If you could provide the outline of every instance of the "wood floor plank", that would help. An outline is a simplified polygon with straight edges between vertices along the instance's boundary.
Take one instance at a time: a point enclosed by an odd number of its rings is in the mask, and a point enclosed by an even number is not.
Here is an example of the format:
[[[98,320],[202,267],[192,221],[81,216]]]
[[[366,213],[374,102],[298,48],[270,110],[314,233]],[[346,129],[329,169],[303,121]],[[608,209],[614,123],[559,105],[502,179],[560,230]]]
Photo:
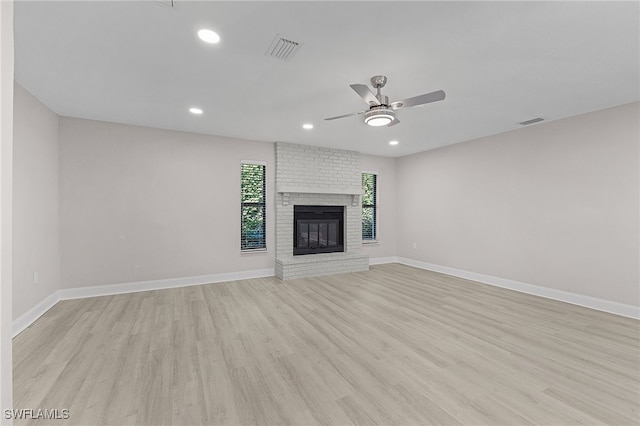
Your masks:
[[[640,424],[640,321],[396,264],[372,266],[371,271],[281,282],[273,277],[60,302],[14,339],[14,408],[69,409],[70,419],[51,422],[68,425],[407,425],[447,424],[498,425]],[[40,420],[17,420],[16,425],[45,424]]]

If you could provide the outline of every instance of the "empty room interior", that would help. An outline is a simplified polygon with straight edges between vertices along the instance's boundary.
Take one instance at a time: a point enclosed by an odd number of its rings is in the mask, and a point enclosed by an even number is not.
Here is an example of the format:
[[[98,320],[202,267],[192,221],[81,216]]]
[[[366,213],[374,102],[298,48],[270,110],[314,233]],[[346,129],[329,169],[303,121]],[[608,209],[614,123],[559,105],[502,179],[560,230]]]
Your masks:
[[[640,425],[640,2],[606,2],[256,1],[0,1],[1,86],[0,424],[141,425],[509,425]]]

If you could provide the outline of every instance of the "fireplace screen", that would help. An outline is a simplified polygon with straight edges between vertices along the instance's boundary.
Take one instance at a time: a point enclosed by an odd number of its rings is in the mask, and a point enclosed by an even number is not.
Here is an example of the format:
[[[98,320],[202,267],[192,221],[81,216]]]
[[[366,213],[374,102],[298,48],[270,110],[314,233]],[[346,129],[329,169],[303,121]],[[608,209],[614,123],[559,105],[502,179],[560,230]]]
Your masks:
[[[344,206],[294,206],[294,241],[293,254],[296,255],[322,253],[337,252],[344,252],[343,235],[344,230],[343,219]]]

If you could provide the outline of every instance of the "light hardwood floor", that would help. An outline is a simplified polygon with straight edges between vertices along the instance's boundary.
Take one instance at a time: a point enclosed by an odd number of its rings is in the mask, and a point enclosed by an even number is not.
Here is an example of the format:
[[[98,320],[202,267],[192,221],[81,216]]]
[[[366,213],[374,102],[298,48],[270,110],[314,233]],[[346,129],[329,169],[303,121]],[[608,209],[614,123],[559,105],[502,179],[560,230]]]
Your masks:
[[[52,423],[71,425],[160,425],[217,424],[234,425],[391,424],[543,425],[588,424],[633,425],[640,424],[640,322],[634,320],[396,264],[373,266],[369,272],[287,281],[267,278],[60,302],[14,340],[14,408],[54,408],[70,410],[70,419]],[[39,420],[29,424],[49,424]]]

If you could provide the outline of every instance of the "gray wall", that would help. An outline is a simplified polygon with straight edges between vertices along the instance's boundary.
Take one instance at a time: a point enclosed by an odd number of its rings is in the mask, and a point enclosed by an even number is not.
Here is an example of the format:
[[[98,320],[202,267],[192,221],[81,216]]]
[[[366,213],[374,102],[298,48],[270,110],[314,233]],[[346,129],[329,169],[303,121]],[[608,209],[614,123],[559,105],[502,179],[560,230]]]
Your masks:
[[[14,90],[14,115],[13,242],[13,315],[15,319],[58,290],[60,283],[59,196],[58,186],[59,166],[58,116],[20,86],[16,84]],[[38,272],[38,283],[34,285],[34,272]]]
[[[0,408],[12,408],[12,281],[11,277],[12,273],[12,205],[13,131],[13,81],[14,57],[13,34],[13,1],[0,1]],[[0,424],[11,424],[12,420],[6,420],[3,415],[0,419]]]
[[[377,243],[363,244],[363,251],[369,255],[370,259],[374,260],[378,258],[392,257],[396,256],[396,242],[397,210],[396,187],[396,158],[367,155],[361,154],[360,159],[361,167],[363,171],[376,172],[378,176],[377,181],[378,190],[377,197]]]
[[[398,255],[406,258],[638,306],[640,302],[639,285],[639,103],[634,103],[454,145],[398,159],[397,195],[398,209]]]
[[[61,185],[61,205],[62,284],[64,288],[186,277],[274,268],[274,144],[227,138],[192,134],[80,119],[61,118],[60,131],[61,153],[60,179]],[[240,165],[242,160],[258,160],[267,162],[267,248],[268,252],[245,254],[240,252]]]

